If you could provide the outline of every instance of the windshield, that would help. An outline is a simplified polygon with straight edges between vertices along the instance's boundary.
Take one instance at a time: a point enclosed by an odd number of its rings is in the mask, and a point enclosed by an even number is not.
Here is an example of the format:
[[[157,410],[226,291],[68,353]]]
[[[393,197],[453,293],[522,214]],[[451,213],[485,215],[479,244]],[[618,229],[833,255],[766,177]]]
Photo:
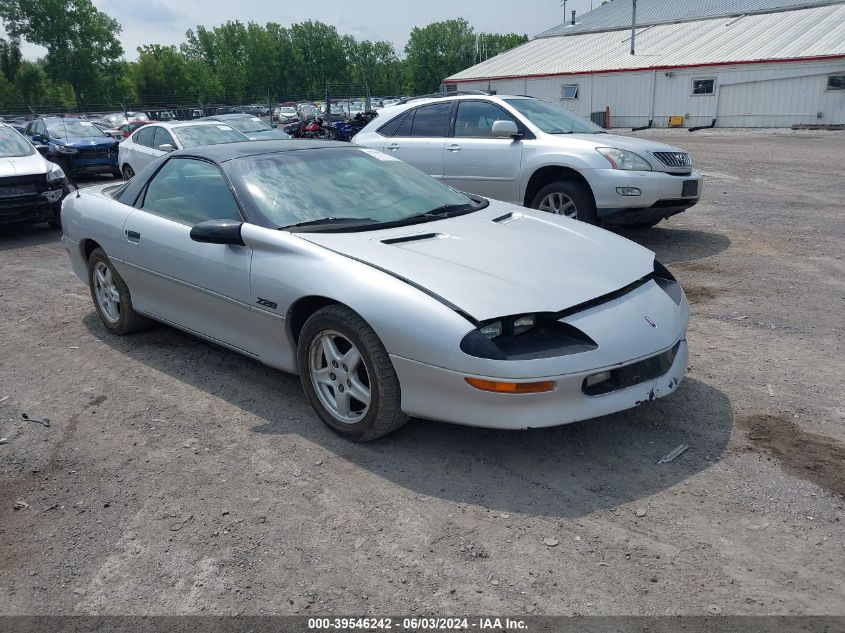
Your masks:
[[[225,119],[225,123],[229,124],[236,129],[244,133],[255,132],[262,132],[272,130],[272,127],[257,117],[238,117],[236,118]]]
[[[51,121],[47,123],[47,128],[51,137],[60,138],[106,137],[105,134],[90,122],[76,119],[62,119],[64,120]]]
[[[32,155],[35,151],[34,146],[18,132],[12,128],[2,126],[0,129],[0,157],[19,157]]]
[[[551,134],[590,133],[606,133],[602,128],[584,119],[564,107],[548,102],[536,99],[508,99],[504,101],[522,114],[532,123],[544,132]]]
[[[230,125],[219,123],[221,124],[208,124],[185,126],[174,128],[171,131],[177,138],[183,148],[187,148],[233,142],[250,140],[240,132],[234,129]]]
[[[227,168],[242,199],[252,202],[253,210],[262,216],[268,226],[287,227],[295,224],[325,220],[361,220],[377,229],[377,224],[397,222],[444,208],[475,206],[474,202],[409,165],[375,150],[350,148],[296,150],[243,158],[228,163]]]

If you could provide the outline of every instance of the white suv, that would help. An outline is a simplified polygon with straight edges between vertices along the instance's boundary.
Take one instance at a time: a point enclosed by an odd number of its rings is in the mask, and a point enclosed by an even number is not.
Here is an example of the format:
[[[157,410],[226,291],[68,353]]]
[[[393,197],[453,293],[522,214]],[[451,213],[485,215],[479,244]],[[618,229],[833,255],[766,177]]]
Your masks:
[[[382,151],[411,164],[459,190],[572,217],[594,224],[649,227],[696,204],[701,196],[701,175],[693,171],[689,154],[677,148],[649,140],[612,135],[561,106],[529,97],[478,94],[426,96],[380,110],[377,117],[351,140],[358,144]]]

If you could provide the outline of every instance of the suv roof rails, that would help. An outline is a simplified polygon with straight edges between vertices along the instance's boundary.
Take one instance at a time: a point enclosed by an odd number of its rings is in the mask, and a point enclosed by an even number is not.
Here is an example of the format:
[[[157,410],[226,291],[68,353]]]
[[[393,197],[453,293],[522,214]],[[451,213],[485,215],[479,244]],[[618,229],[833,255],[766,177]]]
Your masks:
[[[465,90],[461,91],[457,91],[441,92],[403,98],[398,101],[397,105],[401,105],[413,101],[423,99],[445,98],[457,96],[478,95],[490,96],[491,93],[486,91],[470,90]]]

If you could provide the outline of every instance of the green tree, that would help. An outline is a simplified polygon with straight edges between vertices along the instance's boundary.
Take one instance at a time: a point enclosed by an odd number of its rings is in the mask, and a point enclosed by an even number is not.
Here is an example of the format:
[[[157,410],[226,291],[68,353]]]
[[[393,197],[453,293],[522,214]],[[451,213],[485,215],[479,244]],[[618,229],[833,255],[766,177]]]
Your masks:
[[[292,62],[298,67],[304,92],[312,96],[322,95],[327,83],[348,83],[346,49],[343,38],[339,35],[335,27],[320,22],[309,21],[299,24],[292,24],[291,29]]]
[[[473,29],[464,18],[429,24],[424,27],[416,27],[411,31],[409,40],[405,47],[406,90],[412,93],[418,94],[436,91],[444,78],[472,65],[475,61],[476,41]]]
[[[477,39],[477,44],[478,52],[476,61],[480,62],[507,51],[529,41],[528,35],[510,34],[500,34],[480,33]]]
[[[155,44],[142,46],[137,49],[139,54],[138,59],[133,69],[138,98],[145,103],[152,104],[164,104],[177,99],[184,94],[188,82],[187,69],[187,59],[173,46],[163,46]]]
[[[4,21],[6,30],[12,38],[19,38],[46,48],[45,69],[49,77],[56,82],[63,81],[71,86],[77,106],[81,108],[85,98],[98,93],[97,85],[110,68],[123,54],[123,49],[116,36],[122,28],[118,22],[96,8],[90,0],[0,0],[0,18]]]
[[[22,61],[22,56],[18,40],[12,39],[10,42],[0,37],[0,72],[10,82],[14,80],[18,69]]]
[[[46,102],[46,98],[49,90],[49,84],[47,76],[42,67],[37,62],[23,61],[18,68],[15,77],[15,85],[22,99],[26,105],[37,106]]]

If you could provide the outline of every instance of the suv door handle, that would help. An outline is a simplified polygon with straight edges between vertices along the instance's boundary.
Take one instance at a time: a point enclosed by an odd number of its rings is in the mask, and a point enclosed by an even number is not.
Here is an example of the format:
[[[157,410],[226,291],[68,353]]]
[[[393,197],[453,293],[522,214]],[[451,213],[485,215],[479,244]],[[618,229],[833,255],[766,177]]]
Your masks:
[[[129,241],[135,242],[139,242],[141,239],[141,235],[139,232],[131,230],[126,230],[125,232],[127,237]]]
[[[462,148],[463,147],[457,144],[453,144],[446,147],[447,150],[451,152],[456,152],[461,150]]]
[[[386,149],[390,151],[395,151],[399,149],[400,147],[397,143],[393,143],[393,144],[386,146]]]

